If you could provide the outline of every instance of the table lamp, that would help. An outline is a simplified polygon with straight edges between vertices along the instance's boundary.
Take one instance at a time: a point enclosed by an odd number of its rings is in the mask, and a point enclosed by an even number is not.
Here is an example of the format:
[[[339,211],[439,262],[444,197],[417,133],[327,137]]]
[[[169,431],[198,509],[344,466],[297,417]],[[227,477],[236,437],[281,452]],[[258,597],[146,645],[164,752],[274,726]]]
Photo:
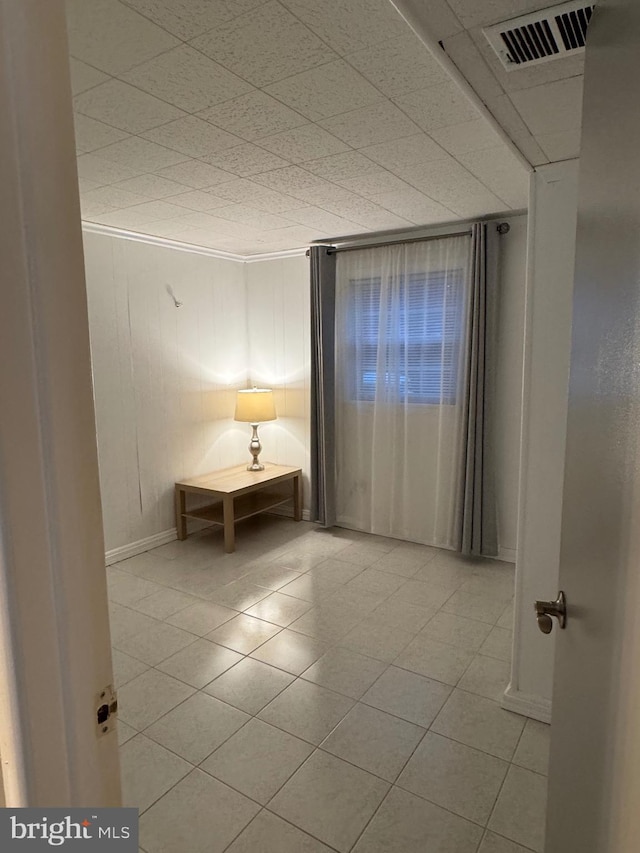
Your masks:
[[[277,416],[274,403],[272,389],[260,389],[255,387],[251,389],[239,390],[237,396],[234,420],[251,424],[253,432],[249,446],[249,450],[253,457],[253,462],[247,466],[247,470],[254,471],[264,471],[264,465],[260,463],[258,458],[262,448],[258,436],[258,425],[263,422],[275,420]]]

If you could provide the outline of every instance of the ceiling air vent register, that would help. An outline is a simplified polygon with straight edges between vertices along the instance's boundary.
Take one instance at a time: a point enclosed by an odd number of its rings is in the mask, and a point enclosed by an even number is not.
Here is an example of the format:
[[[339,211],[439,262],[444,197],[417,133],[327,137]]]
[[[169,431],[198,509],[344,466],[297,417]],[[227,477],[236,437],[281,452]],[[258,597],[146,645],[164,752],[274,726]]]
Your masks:
[[[550,61],[557,58],[573,55],[583,51],[585,46],[587,29],[595,4],[586,3],[582,0],[574,0],[567,3],[509,20],[484,29],[484,34],[497,54],[506,70],[510,71],[518,68]]]

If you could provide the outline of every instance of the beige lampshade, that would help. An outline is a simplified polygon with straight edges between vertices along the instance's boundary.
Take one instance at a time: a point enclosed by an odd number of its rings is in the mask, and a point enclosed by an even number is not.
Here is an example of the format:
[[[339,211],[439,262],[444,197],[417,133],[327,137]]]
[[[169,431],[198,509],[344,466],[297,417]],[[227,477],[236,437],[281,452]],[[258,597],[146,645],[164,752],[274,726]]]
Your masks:
[[[256,424],[274,420],[277,418],[273,397],[273,392],[269,389],[264,389],[252,388],[254,389],[239,390],[237,393],[236,405],[234,419],[241,422],[245,422]]]

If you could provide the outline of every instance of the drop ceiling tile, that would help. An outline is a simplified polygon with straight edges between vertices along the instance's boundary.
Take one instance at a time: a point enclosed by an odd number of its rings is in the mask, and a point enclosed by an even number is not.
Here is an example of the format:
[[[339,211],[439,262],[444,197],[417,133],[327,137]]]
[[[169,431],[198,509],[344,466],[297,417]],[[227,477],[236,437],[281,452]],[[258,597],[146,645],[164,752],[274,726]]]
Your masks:
[[[135,177],[143,173],[141,170],[123,166],[119,164],[106,160],[93,154],[83,154],[77,158],[77,164],[79,177],[85,179],[92,181],[97,185],[103,186],[109,184],[116,183],[123,180]]]
[[[246,177],[289,165],[288,161],[252,143],[244,143],[217,154],[207,156],[206,161],[240,177]]]
[[[482,0],[482,4],[475,0],[448,0],[450,7],[465,28],[484,26],[506,20],[534,11],[545,8],[549,3],[544,0]]]
[[[213,193],[201,190],[192,190],[192,191],[173,196],[171,198],[171,203],[178,205],[192,211],[200,211],[207,212],[219,208],[227,206],[230,200],[217,196]]]
[[[69,57],[72,93],[76,95],[107,81],[109,76],[79,60]]]
[[[313,189],[322,189],[330,185],[322,179],[297,166],[290,166],[260,175],[254,176],[253,181],[265,187],[297,197],[299,193],[309,191]]]
[[[447,83],[411,93],[395,99],[398,106],[418,124],[423,130],[430,131],[436,128],[472,120],[480,117],[478,111],[457,87],[453,82]]]
[[[286,228],[263,232],[261,236],[263,240],[272,250],[276,248],[294,248],[306,245],[311,242],[319,236],[317,229],[310,228],[305,226],[292,225]]]
[[[231,221],[240,223],[263,230],[277,229],[291,225],[292,220],[276,214],[266,213],[246,205],[239,204],[237,205],[232,205],[222,208],[216,212],[218,216]]]
[[[453,208],[458,217],[462,219],[468,219],[476,217],[483,217],[492,214],[505,213],[509,213],[509,208],[502,200],[495,196],[487,190],[485,193],[474,198],[461,197]]]
[[[123,75],[123,79],[141,89],[188,112],[193,113],[253,90],[251,85],[209,58],[187,45],[181,45],[136,67]]]
[[[188,116],[142,133],[144,137],[148,139],[186,155],[195,158],[209,154],[214,154],[242,143],[239,138],[222,130],[195,116]]]
[[[435,41],[440,41],[448,38],[460,32],[463,28],[462,24],[453,12],[447,0],[429,0],[429,3],[413,3],[413,11],[422,17],[426,26],[428,31]]]
[[[325,209],[342,216],[351,221],[359,224],[362,228],[377,231],[412,226],[412,222],[366,199],[359,199],[358,203],[347,202],[342,205],[325,204]]]
[[[264,0],[225,0],[225,4],[231,14],[234,18],[246,13],[263,4]]]
[[[502,140],[486,119],[478,118],[471,121],[434,129],[431,134],[434,140],[443,147],[446,151],[455,156],[469,152],[492,148],[502,144]]]
[[[408,188],[407,184],[391,172],[381,169],[377,173],[338,181],[340,185],[353,192],[367,198],[388,192],[402,191]]]
[[[145,217],[149,221],[172,219],[176,218],[181,219],[185,213],[185,209],[166,201],[160,200],[153,200],[130,209],[133,211]]]
[[[404,21],[390,3],[372,2],[368,0],[324,0],[320,3],[315,0],[283,0],[284,4],[338,53],[342,54],[372,45],[383,43],[388,39],[403,35],[408,28]]]
[[[144,211],[138,211],[135,207],[127,209],[92,217],[92,221],[118,228],[137,230],[143,229],[148,223],[153,221],[154,217]]]
[[[549,159],[534,137],[527,131],[522,133],[509,135],[516,146],[532,166],[542,165],[548,163]]]
[[[443,149],[432,139],[423,132],[396,140],[362,148],[360,152],[385,168],[394,171],[399,167],[440,159],[444,156]]]
[[[374,202],[351,193],[349,197],[334,201],[325,201],[322,206],[327,210],[366,227],[380,229],[384,227],[400,227],[408,223]],[[382,219],[387,223],[393,220],[398,220],[393,224],[381,224]],[[411,188],[411,192],[415,191]]]
[[[446,222],[456,219],[455,214],[449,209],[417,190],[387,193],[380,194],[373,199],[375,203],[408,220],[415,224],[429,224],[437,222]]]
[[[180,217],[175,219],[167,219],[149,223],[145,228],[149,234],[162,237],[172,237],[177,240],[177,234],[193,231],[192,227],[184,223]],[[200,236],[204,238],[208,232],[202,231]]]
[[[229,234],[231,222],[204,212],[197,212],[181,217],[182,222],[189,227],[206,229],[213,231],[220,231],[223,233]],[[221,225],[223,230],[221,231]]]
[[[492,195],[484,184],[475,177],[463,166],[451,157],[444,160],[408,167],[402,171],[405,180],[419,190],[456,213],[464,202],[475,202],[486,198],[493,205],[496,197],[488,198]],[[504,205],[500,209],[504,209]]]
[[[293,197],[276,191],[247,179],[238,179],[216,187],[214,192],[222,197],[227,198],[229,202],[250,204],[264,212],[281,213],[301,206],[300,201]]]
[[[217,26],[221,23],[231,19],[240,13],[230,9],[230,2],[225,2],[206,0],[124,0],[125,3],[181,39],[186,41]]]
[[[86,178],[80,178],[79,176],[78,183],[79,189],[81,194],[97,188],[102,185],[99,182],[93,181]]]
[[[138,133],[176,119],[185,115],[182,111],[119,80],[111,80],[77,96],[74,100],[75,109],[79,112],[130,133]]]
[[[470,152],[460,155],[460,162],[488,188],[496,196],[513,209],[522,209],[528,207],[529,173],[509,150],[503,144],[491,149]]]
[[[412,121],[397,107],[389,101],[382,102],[323,120],[320,125],[356,149],[412,135],[419,131],[419,127]]]
[[[347,112],[356,104],[363,106],[380,101],[382,97],[381,93],[359,73],[344,61],[338,60],[289,77],[264,88],[272,95],[313,121]]]
[[[185,193],[188,189],[186,185],[152,174],[146,174],[120,182],[115,186],[134,193],[138,193],[150,199],[161,199],[170,196],[174,196],[178,194]]]
[[[297,194],[300,201],[309,206],[317,206],[328,210],[330,206],[339,204],[343,201],[353,198],[354,194],[345,188],[333,183],[327,182],[323,182],[322,184],[304,189]],[[302,208],[302,203],[297,206]]]
[[[305,162],[304,169],[326,180],[335,181],[378,172],[379,167],[364,155],[356,151],[349,151],[345,153],[337,154]]]
[[[420,40],[409,30],[404,36],[346,55],[345,59],[382,92],[389,97],[399,96],[416,90],[441,84],[448,81],[449,76]]]
[[[117,211],[115,210],[117,209],[101,202],[89,201],[82,197],[81,196],[80,203],[81,217],[83,221],[91,221],[95,217]]]
[[[349,151],[348,146],[326,131],[314,124],[309,124],[259,140],[260,145],[274,153],[279,153],[291,163],[298,163],[308,160]]]
[[[188,158],[184,155],[155,143],[139,137],[130,137],[100,150],[99,157],[142,172],[148,172],[163,168],[178,163]]]
[[[196,159],[192,159],[158,171],[158,175],[196,189],[204,189],[231,180],[234,176],[220,169]]]
[[[265,93],[257,90],[203,111],[199,114],[201,118],[247,141],[251,141],[305,124],[305,118]]]
[[[123,139],[129,135],[125,132],[88,117],[76,112],[74,118],[76,147],[77,153],[88,153],[104,147],[110,144]]]
[[[193,40],[192,45],[253,84],[260,87],[329,61],[337,56],[333,51],[278,2],[268,2],[258,8]]]
[[[100,188],[92,190],[83,194],[83,201],[87,204],[100,204],[108,206],[113,209],[118,209],[130,207],[146,202],[147,200],[144,196],[126,191],[113,186],[105,186]]]
[[[116,75],[128,70],[134,66],[179,44],[178,40],[163,29],[116,0],[67,0],[66,7],[70,52],[72,56],[108,73]]]
[[[538,142],[551,162],[574,158],[579,156],[581,143],[581,129],[576,130],[547,134],[540,134],[536,137]]]
[[[318,207],[308,207],[297,211],[291,211],[288,215],[290,219],[300,224],[319,229],[327,233],[335,236],[351,234],[356,234],[362,230],[362,226],[358,223],[352,222]]]
[[[533,135],[556,133],[575,130],[581,127],[582,96],[583,92],[583,77],[579,76],[511,93],[510,98]]]
[[[530,131],[507,94],[487,101],[487,107],[493,116],[511,138],[515,138],[516,134],[528,134]]]

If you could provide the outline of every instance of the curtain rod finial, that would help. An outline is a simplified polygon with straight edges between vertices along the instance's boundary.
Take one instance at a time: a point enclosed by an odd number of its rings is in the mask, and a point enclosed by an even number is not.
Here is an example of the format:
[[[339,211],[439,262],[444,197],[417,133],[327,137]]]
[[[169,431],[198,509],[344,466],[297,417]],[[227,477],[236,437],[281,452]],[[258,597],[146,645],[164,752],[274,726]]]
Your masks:
[[[500,235],[502,235],[506,234],[510,231],[511,225],[507,222],[500,222],[497,226],[497,230]]]

